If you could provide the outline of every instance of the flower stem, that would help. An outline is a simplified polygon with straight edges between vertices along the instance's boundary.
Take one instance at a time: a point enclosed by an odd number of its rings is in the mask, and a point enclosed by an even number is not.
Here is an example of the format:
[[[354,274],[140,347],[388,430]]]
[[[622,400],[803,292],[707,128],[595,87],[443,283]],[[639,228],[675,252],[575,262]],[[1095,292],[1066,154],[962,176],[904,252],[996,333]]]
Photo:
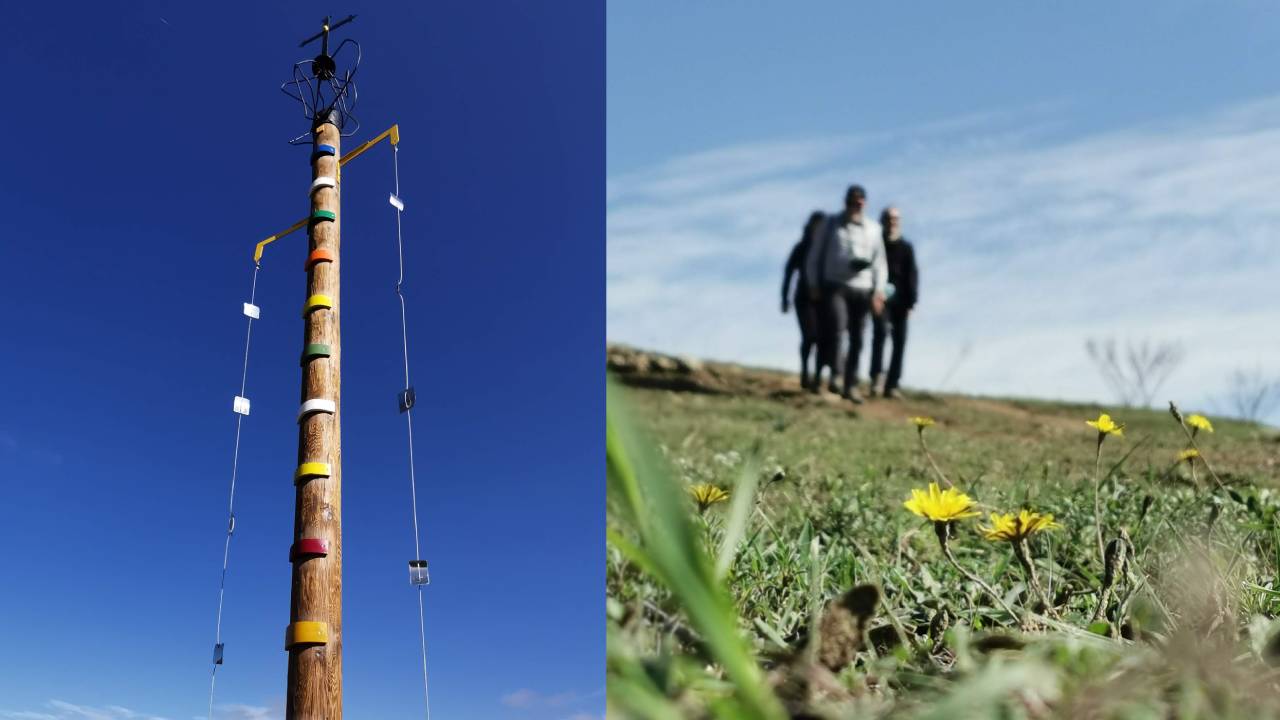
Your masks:
[[[925,442],[924,437],[923,428],[920,428],[918,432],[919,441],[924,455],[930,464],[935,473],[946,487],[950,488],[954,487],[953,483],[944,475],[930,453]]]
[[[942,522],[935,522],[935,530],[944,556],[958,572],[993,598],[998,605],[1009,614],[1014,621],[1019,621],[1020,617],[990,585],[960,564],[954,556],[947,541],[949,533],[948,523]]]
[[[1196,450],[1201,460],[1220,490],[1225,488],[1224,484],[1216,473],[1207,459],[1196,443],[1195,438],[1198,428],[1194,430],[1188,427],[1176,405],[1171,400],[1170,405],[1170,412],[1186,435],[1192,448]]]
[[[1099,559],[1105,564],[1105,546],[1103,538],[1102,517],[1100,498],[1100,486],[1101,482],[1100,465],[1101,448],[1105,437],[1105,433],[1099,432],[1096,448],[1094,482],[1094,508],[1096,539]]]
[[[1045,613],[1052,617],[1057,616],[1054,607],[1048,595],[1040,582],[1030,555],[1025,537],[1012,541],[1014,554],[1027,576],[1029,585],[1045,608]]]

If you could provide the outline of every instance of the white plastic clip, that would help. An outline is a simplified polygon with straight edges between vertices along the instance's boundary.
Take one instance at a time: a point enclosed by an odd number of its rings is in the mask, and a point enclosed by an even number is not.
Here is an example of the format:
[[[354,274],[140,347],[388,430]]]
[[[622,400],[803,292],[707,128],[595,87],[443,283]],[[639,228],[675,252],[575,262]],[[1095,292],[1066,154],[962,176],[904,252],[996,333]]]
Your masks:
[[[311,186],[310,193],[313,193],[317,190],[324,187],[335,187],[336,183],[336,178],[329,176],[318,176],[313,182]]]
[[[398,211],[403,212],[404,208],[404,202],[393,193],[391,193],[389,199],[390,204],[398,210]]]
[[[298,414],[298,421],[299,423],[307,416],[314,413],[327,413],[331,414],[336,413],[336,402],[325,399],[309,399],[304,402],[301,407]]]
[[[260,319],[260,309],[257,305],[245,302],[247,303],[243,303],[243,314],[248,317],[254,319]]]
[[[240,396],[235,396],[233,403],[233,412],[246,416],[250,415],[250,401],[248,398]]]
[[[427,561],[423,560],[409,560],[409,568],[410,580],[412,585],[428,585],[430,581]]]

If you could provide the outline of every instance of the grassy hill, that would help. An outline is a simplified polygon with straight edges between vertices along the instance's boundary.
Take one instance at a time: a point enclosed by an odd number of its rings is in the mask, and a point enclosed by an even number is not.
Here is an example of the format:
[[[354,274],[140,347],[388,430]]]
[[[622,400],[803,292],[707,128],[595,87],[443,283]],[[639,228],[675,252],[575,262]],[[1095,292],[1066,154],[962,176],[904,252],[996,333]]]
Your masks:
[[[1212,417],[1214,432],[1195,436],[1203,457],[1188,463],[1176,459],[1189,446],[1185,432],[1167,411],[912,392],[906,401],[873,400],[861,406],[802,392],[792,374],[657,355],[615,345],[607,352],[611,376],[624,388],[611,397],[609,620],[611,710],[621,715],[851,717],[1234,717],[1279,715],[1280,615],[1280,437],[1274,429]],[[981,516],[945,523],[948,560],[932,522],[903,508],[912,490],[948,481],[970,497]],[[986,539],[991,514],[1023,510],[1052,513],[1058,526],[1014,542]],[[1105,411],[1126,425],[1122,436],[1106,436],[1095,471],[1098,432],[1084,424]],[[698,484],[723,489],[729,498],[700,509],[685,496]],[[936,468],[922,450],[913,415],[936,420],[923,434]],[[1112,557],[1098,547],[1099,528]]]
[[[898,489],[924,478],[926,468],[908,417],[925,415],[938,421],[928,436],[931,451],[956,477],[971,482],[1005,484],[1050,476],[1057,482],[1075,482],[1092,477],[1094,434],[1083,422],[1107,411],[1126,424],[1125,439],[1107,455],[1129,454],[1124,466],[1129,472],[1167,472],[1187,441],[1166,410],[1130,409],[1103,405],[911,392],[905,401],[872,400],[858,407],[827,392],[815,396],[800,389],[795,374],[728,364],[701,362],[616,346],[610,352],[613,377],[636,391],[629,395],[634,412],[654,438],[696,466],[715,467],[715,454],[746,451],[758,442],[765,457],[806,476],[829,474],[889,476]],[[1215,417],[1213,439],[1205,450],[1219,477],[1274,485],[1280,482],[1280,430]],[[1185,414],[1200,412],[1194,407],[1181,407]],[[700,477],[711,480],[719,476],[705,473]]]

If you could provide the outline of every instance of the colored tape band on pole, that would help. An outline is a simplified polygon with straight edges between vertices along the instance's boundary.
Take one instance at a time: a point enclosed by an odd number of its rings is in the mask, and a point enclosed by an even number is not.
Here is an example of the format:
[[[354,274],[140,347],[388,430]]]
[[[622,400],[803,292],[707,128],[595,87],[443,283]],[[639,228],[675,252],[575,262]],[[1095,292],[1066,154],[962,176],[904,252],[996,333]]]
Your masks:
[[[301,538],[290,547],[290,561],[295,562],[300,558],[325,557],[328,553],[327,543],[324,539],[316,538]]]
[[[322,262],[333,262],[335,258],[330,250],[321,248],[317,248],[310,253],[306,261],[305,270],[310,271],[315,264]]]
[[[314,462],[301,463],[295,473],[295,484],[306,478],[327,477],[331,476],[331,468],[328,463]]]
[[[334,146],[326,144],[317,144],[313,152],[313,159],[324,156],[332,156],[336,154],[336,149]]]
[[[308,344],[303,352],[300,365],[304,365],[310,360],[321,357],[327,357],[331,356],[331,347],[326,344]]]
[[[299,424],[306,416],[316,413],[327,413],[332,414],[336,413],[336,405],[334,401],[323,399],[309,399],[302,404],[298,414],[298,420]]]
[[[309,297],[303,311],[304,317],[313,311],[322,308],[331,309],[334,305],[332,297],[321,294],[317,294]]]
[[[286,630],[285,639],[285,649],[288,650],[299,645],[327,644],[328,640],[328,626],[326,622],[308,621],[299,621],[289,625]]]
[[[312,193],[321,188],[328,187],[334,187],[336,184],[336,178],[329,176],[319,176],[312,183],[310,191]]]
[[[336,215],[333,211],[321,210],[315,210],[310,217],[311,222],[328,221],[336,221]]]

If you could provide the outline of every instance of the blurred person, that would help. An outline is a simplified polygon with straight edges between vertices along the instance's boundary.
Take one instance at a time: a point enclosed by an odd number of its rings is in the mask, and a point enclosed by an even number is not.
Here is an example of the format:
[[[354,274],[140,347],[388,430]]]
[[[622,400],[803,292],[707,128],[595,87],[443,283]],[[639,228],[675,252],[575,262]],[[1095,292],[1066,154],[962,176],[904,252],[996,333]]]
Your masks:
[[[855,183],[846,190],[844,211],[826,218],[809,250],[806,267],[811,286],[811,298],[820,302],[820,365],[837,366],[842,340],[847,333],[849,344],[844,364],[842,396],[856,404],[864,402],[858,390],[857,367],[862,345],[866,317],[869,312],[878,315],[882,312],[888,273],[881,228],[877,222],[865,216],[866,190]],[[835,392],[834,372],[828,388]]]
[[[908,318],[917,302],[919,277],[913,246],[902,234],[900,212],[896,207],[887,206],[880,216],[884,248],[888,271],[888,289],[884,310],[872,320],[871,377],[871,395],[875,395],[880,386],[885,398],[898,399],[902,397],[899,387],[907,338]],[[886,334],[892,339],[892,348],[887,377],[881,377],[883,353]]]
[[[817,389],[817,378],[820,373],[818,358],[814,358],[814,379],[812,387],[809,372],[809,359],[817,345],[819,336],[817,304],[811,300],[809,285],[805,269],[805,262],[812,239],[824,218],[823,212],[815,211],[810,216],[802,232],[801,238],[794,246],[786,263],[782,288],[782,313],[787,313],[794,298],[794,308],[801,335],[800,348],[801,369],[800,374],[801,386],[806,389]],[[791,291],[791,277],[796,274],[796,283],[793,297]]]

